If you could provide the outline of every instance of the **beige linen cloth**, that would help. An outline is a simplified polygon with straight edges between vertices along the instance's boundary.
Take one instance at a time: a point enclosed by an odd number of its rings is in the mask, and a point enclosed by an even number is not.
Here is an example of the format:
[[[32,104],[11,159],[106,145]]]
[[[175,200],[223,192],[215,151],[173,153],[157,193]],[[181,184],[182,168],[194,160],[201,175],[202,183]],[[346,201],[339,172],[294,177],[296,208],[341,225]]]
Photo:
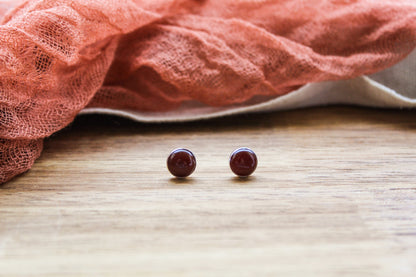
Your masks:
[[[170,122],[189,121],[212,118],[243,113],[269,112],[294,109],[307,107],[340,104],[348,104],[362,106],[385,108],[412,108],[416,107],[416,49],[404,60],[392,67],[377,73],[370,76],[362,76],[354,79],[338,81],[332,81],[308,84],[288,94],[268,99],[264,99],[258,103],[221,107],[212,107],[193,102],[188,102],[184,104],[178,109],[167,112],[139,112],[131,110],[119,110],[99,108],[87,108],[82,111],[81,114],[99,113],[120,116],[141,122]]]

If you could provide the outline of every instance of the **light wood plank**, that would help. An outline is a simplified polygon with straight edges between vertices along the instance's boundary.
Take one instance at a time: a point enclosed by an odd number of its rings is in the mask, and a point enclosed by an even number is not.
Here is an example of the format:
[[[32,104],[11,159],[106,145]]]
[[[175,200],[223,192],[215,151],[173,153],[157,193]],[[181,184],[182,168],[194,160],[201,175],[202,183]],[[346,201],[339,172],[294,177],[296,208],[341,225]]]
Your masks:
[[[287,276],[416,276],[416,112],[366,109],[346,107],[331,107],[257,115],[253,115],[184,124],[140,124],[120,119],[100,116],[84,116],[70,127],[47,140],[44,152],[31,171],[0,187],[0,276]],[[187,147],[197,155],[197,169],[191,177],[182,181],[171,178],[165,167],[167,155],[176,147]],[[228,167],[228,156],[236,147],[249,146],[259,156],[259,166],[253,177],[245,181],[234,177]]]

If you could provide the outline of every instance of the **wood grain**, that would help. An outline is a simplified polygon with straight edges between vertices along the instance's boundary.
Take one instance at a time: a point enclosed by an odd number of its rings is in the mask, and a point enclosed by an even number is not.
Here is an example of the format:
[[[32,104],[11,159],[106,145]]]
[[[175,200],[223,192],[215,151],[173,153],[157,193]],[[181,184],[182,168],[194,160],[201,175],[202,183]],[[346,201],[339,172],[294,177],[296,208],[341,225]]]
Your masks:
[[[43,154],[31,171],[0,187],[0,276],[288,276],[416,276],[416,112],[337,107],[331,107],[238,117],[184,124],[141,124],[105,116],[83,116],[70,127],[47,140]],[[191,149],[197,157],[197,169],[190,179],[178,180],[170,177],[165,166],[167,156],[172,149],[183,146]],[[259,166],[254,176],[244,181],[233,177],[228,167],[228,157],[231,151],[240,146],[250,146],[259,156]]]

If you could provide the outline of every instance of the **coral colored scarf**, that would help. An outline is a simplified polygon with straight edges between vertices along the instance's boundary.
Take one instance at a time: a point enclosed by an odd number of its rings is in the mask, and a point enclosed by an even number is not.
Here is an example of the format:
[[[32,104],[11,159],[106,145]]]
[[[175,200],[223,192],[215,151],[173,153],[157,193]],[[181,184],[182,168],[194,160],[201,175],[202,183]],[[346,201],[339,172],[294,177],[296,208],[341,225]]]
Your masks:
[[[292,92],[307,84],[333,80],[344,80],[374,73],[392,66],[406,57],[416,46],[416,0],[410,0],[198,0],[122,0],[116,1],[94,0],[30,0],[17,5],[16,1],[0,1],[0,13],[8,12],[2,19],[0,27],[0,184],[30,168],[42,151],[42,139],[67,126],[82,109],[100,108],[153,114],[170,113],[192,103],[205,107],[226,107],[261,103]]]

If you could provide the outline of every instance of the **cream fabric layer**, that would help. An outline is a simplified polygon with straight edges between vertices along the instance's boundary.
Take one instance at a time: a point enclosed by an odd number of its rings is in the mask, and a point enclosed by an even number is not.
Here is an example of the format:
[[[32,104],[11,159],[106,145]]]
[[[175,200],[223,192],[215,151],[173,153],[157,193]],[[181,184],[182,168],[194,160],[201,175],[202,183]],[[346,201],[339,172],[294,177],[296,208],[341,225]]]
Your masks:
[[[243,113],[267,112],[294,109],[306,107],[336,104],[347,104],[372,107],[391,108],[416,108],[416,50],[404,60],[398,64],[388,69],[370,76],[364,76],[350,80],[314,83],[306,85],[299,89],[288,94],[271,99],[260,101],[254,99],[255,103],[248,103],[244,105],[223,107],[211,107],[194,102],[189,102],[185,103],[178,109],[168,112],[140,112],[128,110],[120,110],[97,108],[88,108],[83,110],[81,114],[99,113],[119,116],[142,122],[172,122],[189,121],[212,118]]]

